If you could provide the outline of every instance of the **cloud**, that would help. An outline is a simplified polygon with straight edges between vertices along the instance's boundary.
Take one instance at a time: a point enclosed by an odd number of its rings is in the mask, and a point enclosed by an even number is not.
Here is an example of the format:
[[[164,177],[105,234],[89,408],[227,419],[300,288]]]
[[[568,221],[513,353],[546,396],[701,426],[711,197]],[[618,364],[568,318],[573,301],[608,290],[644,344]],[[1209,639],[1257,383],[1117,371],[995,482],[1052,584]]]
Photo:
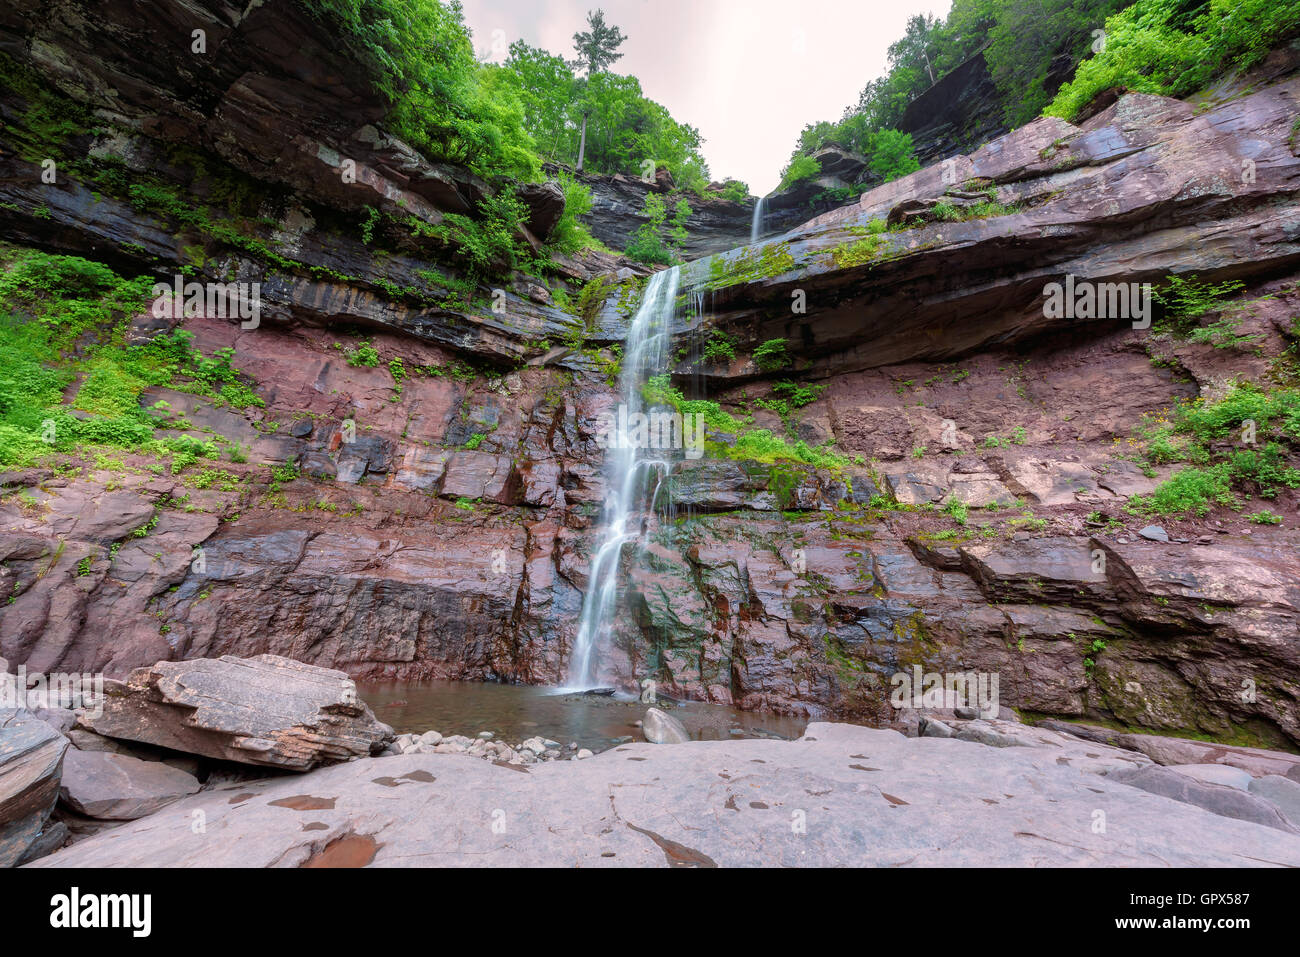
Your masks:
[[[907,19],[918,12],[946,17],[950,0],[697,0],[467,0],[464,10],[479,52],[489,52],[494,29],[502,31],[507,43],[519,38],[563,56],[573,57],[572,34],[585,27],[586,10],[598,7],[629,37],[614,70],[638,76],[646,95],[666,106],[675,118],[698,128],[705,140],[703,150],[715,180],[732,177],[745,181],[756,194],[773,190],[804,125],[822,120],[836,120],[869,81],[885,72],[887,47],[903,35]]]

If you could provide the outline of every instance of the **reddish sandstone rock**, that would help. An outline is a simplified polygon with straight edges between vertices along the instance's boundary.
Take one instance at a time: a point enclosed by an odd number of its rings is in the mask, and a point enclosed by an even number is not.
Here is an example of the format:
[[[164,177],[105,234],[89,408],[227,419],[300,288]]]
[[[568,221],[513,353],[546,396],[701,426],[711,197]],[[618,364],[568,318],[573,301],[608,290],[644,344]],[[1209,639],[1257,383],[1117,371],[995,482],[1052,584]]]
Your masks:
[[[314,766],[377,753],[392,736],[391,729],[376,721],[369,708],[357,699],[355,687],[345,674],[270,655],[249,658],[198,659],[179,663],[165,662],[135,671],[125,684],[107,688],[102,714],[82,717],[95,733],[215,758],[302,771]],[[120,768],[86,764],[85,781],[72,781],[69,797],[103,815],[126,814],[136,808],[126,797],[109,797],[106,786]],[[150,781],[140,787],[152,793],[177,786],[164,781]],[[122,757],[108,754],[93,761],[107,763]],[[127,792],[139,790],[128,780]]]

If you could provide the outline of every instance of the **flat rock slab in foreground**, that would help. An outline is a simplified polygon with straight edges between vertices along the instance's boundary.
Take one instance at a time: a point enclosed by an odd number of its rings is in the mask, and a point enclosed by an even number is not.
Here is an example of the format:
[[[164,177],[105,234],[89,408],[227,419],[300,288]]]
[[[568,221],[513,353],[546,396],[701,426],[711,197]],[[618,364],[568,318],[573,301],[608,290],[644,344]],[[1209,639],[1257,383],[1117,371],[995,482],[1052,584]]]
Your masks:
[[[357,761],[302,775],[192,795],[150,817],[89,838],[33,866],[598,866],[1052,865],[1300,866],[1300,836],[1236,820],[1116,783],[1095,771],[1099,759],[1124,768],[1133,757],[1092,744],[1078,754],[1068,747],[991,747],[955,739],[906,738],[896,732],[814,722],[799,742],[752,740],[669,745],[629,744],[585,761],[541,765],[525,771],[455,755],[413,754]],[[1076,755],[1094,761],[1092,772],[1073,766]],[[206,832],[192,833],[198,810]]]
[[[357,698],[354,684],[341,672],[310,665],[271,654],[248,658],[228,657],[161,663],[133,671],[125,685],[106,689],[103,714],[84,721],[97,733],[219,759],[305,771],[319,764],[371,755],[392,737],[392,729],[376,720],[369,708]]]

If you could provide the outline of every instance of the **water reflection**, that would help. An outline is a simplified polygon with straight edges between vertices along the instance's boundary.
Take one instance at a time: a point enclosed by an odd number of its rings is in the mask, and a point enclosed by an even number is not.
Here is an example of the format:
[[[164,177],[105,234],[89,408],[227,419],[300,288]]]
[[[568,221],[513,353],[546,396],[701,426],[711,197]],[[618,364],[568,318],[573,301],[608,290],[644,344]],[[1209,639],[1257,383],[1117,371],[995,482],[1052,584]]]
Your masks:
[[[606,697],[576,694],[558,694],[551,688],[467,682],[430,681],[426,682],[358,682],[358,692],[379,718],[400,733],[436,730],[444,735],[461,734],[471,737],[487,729],[514,745],[535,734],[566,745],[571,742],[598,752],[629,736],[638,741],[643,740],[633,722],[640,720],[648,706],[629,696]],[[745,712],[722,706],[687,701],[674,706],[665,700],[659,706],[682,722],[694,740],[717,740],[747,737],[799,738],[807,724],[807,719],[763,713]]]

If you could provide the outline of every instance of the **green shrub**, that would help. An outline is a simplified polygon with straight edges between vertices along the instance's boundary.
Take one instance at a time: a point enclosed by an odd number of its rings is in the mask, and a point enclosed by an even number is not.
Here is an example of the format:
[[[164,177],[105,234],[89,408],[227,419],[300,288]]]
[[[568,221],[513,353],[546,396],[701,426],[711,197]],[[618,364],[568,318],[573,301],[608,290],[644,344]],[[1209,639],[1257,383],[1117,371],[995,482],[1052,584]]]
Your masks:
[[[777,192],[783,192],[788,190],[799,181],[814,178],[820,175],[821,171],[819,162],[810,156],[799,155],[793,158],[784,173]]]
[[[920,164],[913,153],[913,142],[911,134],[892,129],[887,129],[879,132],[873,140],[873,152],[869,163],[870,169],[887,182],[920,170]]]
[[[354,349],[348,350],[345,354],[347,365],[351,367],[368,367],[373,368],[379,364],[379,355],[370,340],[365,340]]]
[[[788,402],[791,407],[795,409],[802,408],[816,401],[827,386],[821,385],[801,385],[789,380],[782,380],[774,384],[772,388],[773,394]]]
[[[1246,516],[1247,520],[1255,524],[1259,524],[1276,525],[1282,523],[1282,517],[1269,511],[1265,510]]]
[[[1177,329],[1182,329],[1205,314],[1222,310],[1228,303],[1228,298],[1244,289],[1244,282],[1232,281],[1216,284],[1200,282],[1195,275],[1186,278],[1171,275],[1162,286],[1152,289],[1152,299],[1164,307],[1166,317]]]
[[[1181,469],[1147,496],[1134,496],[1126,508],[1134,514],[1184,516],[1189,513],[1199,516],[1207,515],[1211,505],[1237,506],[1238,500],[1232,493],[1229,475],[1225,466],[1220,465],[1207,468],[1188,467]]]
[[[736,359],[736,354],[734,342],[730,336],[718,330],[713,330],[703,348],[702,357],[705,362],[714,363],[730,361]]]
[[[765,341],[756,348],[753,354],[753,360],[760,369],[766,372],[778,371],[789,366],[792,362],[787,349],[787,339],[781,338]]]
[[[561,253],[571,254],[598,245],[587,228],[578,218],[587,214],[593,209],[593,196],[591,190],[583,183],[567,173],[560,173],[558,180],[564,192],[565,200],[564,212],[554,228],[550,241]]]
[[[636,229],[626,251],[628,258],[648,264],[671,265],[675,259],[673,251],[663,237],[663,230],[667,221],[667,207],[663,198],[655,193],[648,193],[645,199],[643,212],[649,220]]]
[[[719,197],[725,200],[738,204],[743,204],[748,200],[750,193],[748,186],[743,182],[736,180],[727,180],[724,185]]]
[[[464,258],[467,270],[474,279],[487,280],[503,276],[520,264],[524,254],[521,226],[528,218],[528,209],[511,188],[505,188],[479,203],[477,219],[454,213],[445,214],[442,235],[456,247],[458,254]]]
[[[1236,505],[1235,488],[1272,499],[1284,488],[1300,488],[1300,472],[1287,462],[1288,444],[1300,437],[1300,392],[1283,388],[1267,393],[1251,385],[1237,384],[1218,402],[1197,401],[1175,405],[1168,425],[1149,433],[1145,457],[1155,465],[1181,461],[1194,463],[1193,467],[1181,470],[1149,496],[1133,499],[1129,507],[1141,514],[1205,514],[1211,504]],[[1229,442],[1237,447],[1222,449]]]

